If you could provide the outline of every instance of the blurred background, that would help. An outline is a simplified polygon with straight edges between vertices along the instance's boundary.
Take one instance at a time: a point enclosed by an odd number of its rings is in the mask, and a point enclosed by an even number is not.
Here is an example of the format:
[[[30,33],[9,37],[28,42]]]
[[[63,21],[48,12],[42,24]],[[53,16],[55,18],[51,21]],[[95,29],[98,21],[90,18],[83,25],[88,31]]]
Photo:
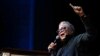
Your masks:
[[[57,33],[56,33],[59,22],[63,20],[66,20],[70,22],[75,26],[76,31],[75,33],[76,35],[85,31],[84,28],[83,24],[81,22],[79,17],[74,13],[72,9],[69,5],[69,3],[73,3],[71,4],[76,5],[82,6],[84,10],[86,15],[91,15],[91,19],[92,19],[96,28],[99,29],[98,27],[99,27],[98,17],[99,17],[98,1],[94,0],[1,0],[0,3],[0,34],[0,49],[5,48],[12,48],[24,50],[43,50],[47,51],[47,48],[50,42],[54,40]],[[95,50],[100,50],[99,47],[99,37],[97,37],[97,39],[91,44],[95,44],[90,47],[92,48],[98,48]]]

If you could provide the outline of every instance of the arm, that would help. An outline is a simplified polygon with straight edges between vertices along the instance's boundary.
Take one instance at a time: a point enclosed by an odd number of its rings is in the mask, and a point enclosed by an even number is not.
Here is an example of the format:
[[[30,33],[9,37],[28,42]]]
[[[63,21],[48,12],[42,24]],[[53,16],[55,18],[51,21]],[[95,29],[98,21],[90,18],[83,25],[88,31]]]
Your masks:
[[[97,30],[94,25],[92,21],[89,17],[90,16],[81,16],[81,20],[84,25],[86,31],[83,36],[82,40],[91,40],[91,41],[95,39],[97,35]]]
[[[85,40],[89,40],[87,39],[91,40],[89,39],[94,39],[94,37],[96,37],[97,32],[93,24],[94,23],[90,21],[92,20],[87,16],[85,14],[83,11],[82,7],[80,6],[74,6],[70,3],[69,5],[73,8],[74,12],[80,16],[82,23],[83,23],[86,30],[86,34],[85,32],[82,39]]]

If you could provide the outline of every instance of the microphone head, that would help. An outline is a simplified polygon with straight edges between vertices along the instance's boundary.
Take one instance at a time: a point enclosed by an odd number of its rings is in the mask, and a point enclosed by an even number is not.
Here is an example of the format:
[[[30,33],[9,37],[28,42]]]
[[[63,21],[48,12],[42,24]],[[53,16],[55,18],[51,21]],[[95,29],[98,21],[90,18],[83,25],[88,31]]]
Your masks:
[[[56,39],[59,39],[59,36],[57,34]]]
[[[59,38],[59,36],[57,34],[55,41],[54,39],[54,43],[57,43],[57,41]]]

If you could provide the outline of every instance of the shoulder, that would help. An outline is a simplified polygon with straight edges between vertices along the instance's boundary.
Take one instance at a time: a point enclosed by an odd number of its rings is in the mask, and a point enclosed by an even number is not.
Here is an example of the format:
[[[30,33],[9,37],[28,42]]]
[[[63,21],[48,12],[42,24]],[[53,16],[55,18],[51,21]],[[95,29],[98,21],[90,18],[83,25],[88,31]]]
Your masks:
[[[79,34],[74,37],[74,40],[78,43],[82,40],[87,40],[87,38],[88,34],[85,32],[80,34]]]

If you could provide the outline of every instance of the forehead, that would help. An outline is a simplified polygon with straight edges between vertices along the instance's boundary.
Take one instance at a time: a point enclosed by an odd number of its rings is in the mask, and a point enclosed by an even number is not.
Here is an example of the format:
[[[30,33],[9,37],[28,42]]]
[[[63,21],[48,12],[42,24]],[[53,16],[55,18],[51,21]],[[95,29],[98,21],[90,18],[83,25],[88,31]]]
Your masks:
[[[67,22],[61,22],[59,25],[59,29],[63,28],[61,27],[66,27],[66,29],[69,25],[68,26]]]

